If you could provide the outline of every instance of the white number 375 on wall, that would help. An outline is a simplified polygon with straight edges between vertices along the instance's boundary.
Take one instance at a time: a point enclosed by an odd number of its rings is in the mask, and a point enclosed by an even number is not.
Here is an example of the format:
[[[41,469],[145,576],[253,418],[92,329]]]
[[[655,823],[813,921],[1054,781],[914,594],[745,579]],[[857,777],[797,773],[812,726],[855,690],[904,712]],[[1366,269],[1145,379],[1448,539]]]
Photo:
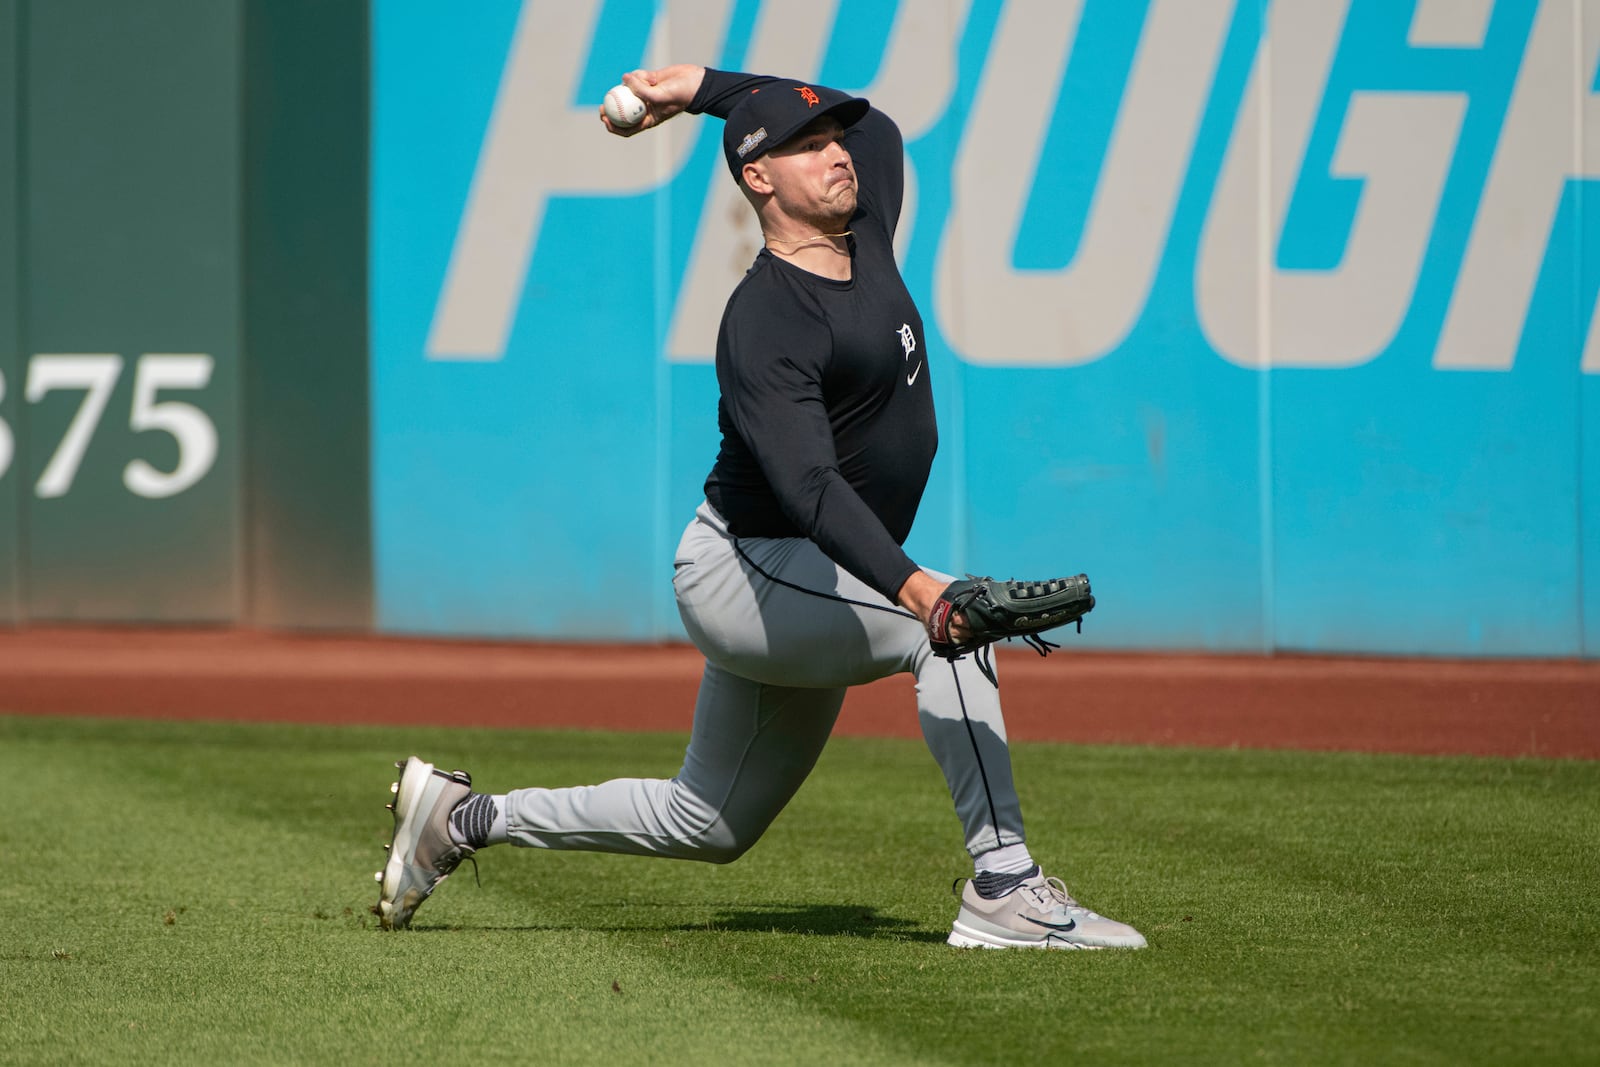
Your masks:
[[[160,390],[198,390],[208,386],[215,362],[209,354],[145,354],[137,359],[129,424],[131,431],[162,430],[174,437],[178,447],[178,461],[172,471],[161,471],[140,457],[128,462],[123,471],[123,483],[132,493],[145,498],[171,497],[195,485],[214,466],[218,449],[218,435],[211,417],[194,405],[176,400],[156,400]],[[40,498],[62,497],[70,490],[92,438],[104,414],[124,364],[123,357],[115,354],[36,354],[29,362],[24,395],[30,405],[54,390],[81,390],[85,395],[35,485],[35,495]],[[6,474],[14,457],[15,441],[11,428],[0,420],[0,478]],[[0,401],[5,397],[5,381],[0,376]]]

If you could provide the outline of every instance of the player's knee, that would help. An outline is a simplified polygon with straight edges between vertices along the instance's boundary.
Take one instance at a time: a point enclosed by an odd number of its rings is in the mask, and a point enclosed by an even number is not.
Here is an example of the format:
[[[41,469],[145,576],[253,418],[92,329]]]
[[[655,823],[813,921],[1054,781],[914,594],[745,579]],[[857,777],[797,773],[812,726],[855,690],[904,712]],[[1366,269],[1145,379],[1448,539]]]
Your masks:
[[[746,846],[732,846],[703,849],[700,858],[709,863],[720,865],[730,864],[741,857],[747,850]]]
[[[666,813],[667,821],[678,830],[674,835],[683,845],[682,851],[674,853],[691,859],[717,864],[733,863],[753,846],[777,814],[777,810],[753,805],[747,798],[743,801],[733,800],[725,796],[719,801],[709,799],[691,785],[675,778]]]
[[[719,818],[699,836],[697,843],[697,858],[709,863],[720,864],[732,863],[748,851],[759,835],[747,835],[737,832],[731,825]]]

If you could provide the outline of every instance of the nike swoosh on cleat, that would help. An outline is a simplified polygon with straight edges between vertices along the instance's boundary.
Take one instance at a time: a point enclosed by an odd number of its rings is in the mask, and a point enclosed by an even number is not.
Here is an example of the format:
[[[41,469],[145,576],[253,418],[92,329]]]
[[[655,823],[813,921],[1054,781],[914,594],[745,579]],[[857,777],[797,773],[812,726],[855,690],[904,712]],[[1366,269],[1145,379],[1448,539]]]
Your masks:
[[[923,364],[919,362],[918,367],[906,377],[908,386],[913,384],[918,375]]]
[[[1056,924],[1030,918],[1023,916],[1024,921],[1028,922],[1047,929],[1064,932],[1073,930],[1076,926],[1075,920],[1070,920],[1064,924]]]

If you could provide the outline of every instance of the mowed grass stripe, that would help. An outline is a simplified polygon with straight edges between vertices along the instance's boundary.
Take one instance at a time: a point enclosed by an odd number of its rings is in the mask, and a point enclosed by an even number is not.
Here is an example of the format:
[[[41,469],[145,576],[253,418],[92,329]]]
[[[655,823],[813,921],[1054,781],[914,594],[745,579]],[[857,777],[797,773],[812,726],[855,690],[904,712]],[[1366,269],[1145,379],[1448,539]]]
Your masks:
[[[486,851],[481,892],[463,870],[424,909],[412,934],[381,936],[366,916],[389,816],[382,809],[391,760],[413,749],[447,766],[466,766],[487,789],[594,781],[620,773],[671,774],[682,752],[682,736],[348,729],[0,718],[0,799],[14,816],[0,827],[3,1062],[392,1062],[397,1032],[417,1049],[496,1062],[1002,1063],[1025,1057],[1116,1062],[1276,1060],[1330,1062],[1582,1062],[1599,1039],[1594,872],[1600,849],[1600,766],[1585,763],[1020,745],[1015,756],[1035,851],[1091,905],[1141,926],[1153,943],[1146,953],[958,953],[941,944],[955,906],[944,887],[964,871],[959,834],[936,767],[918,743],[838,738],[811,781],[754,852],[727,868],[610,856]]]

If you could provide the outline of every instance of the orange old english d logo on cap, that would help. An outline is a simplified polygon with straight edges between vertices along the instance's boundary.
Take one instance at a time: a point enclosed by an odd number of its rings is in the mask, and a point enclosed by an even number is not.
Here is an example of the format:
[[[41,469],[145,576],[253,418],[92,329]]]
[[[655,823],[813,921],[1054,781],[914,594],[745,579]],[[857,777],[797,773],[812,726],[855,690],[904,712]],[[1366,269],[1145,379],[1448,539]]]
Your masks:
[[[801,96],[803,100],[807,103],[808,107],[813,107],[821,101],[813,89],[808,86],[800,86],[795,89]]]

